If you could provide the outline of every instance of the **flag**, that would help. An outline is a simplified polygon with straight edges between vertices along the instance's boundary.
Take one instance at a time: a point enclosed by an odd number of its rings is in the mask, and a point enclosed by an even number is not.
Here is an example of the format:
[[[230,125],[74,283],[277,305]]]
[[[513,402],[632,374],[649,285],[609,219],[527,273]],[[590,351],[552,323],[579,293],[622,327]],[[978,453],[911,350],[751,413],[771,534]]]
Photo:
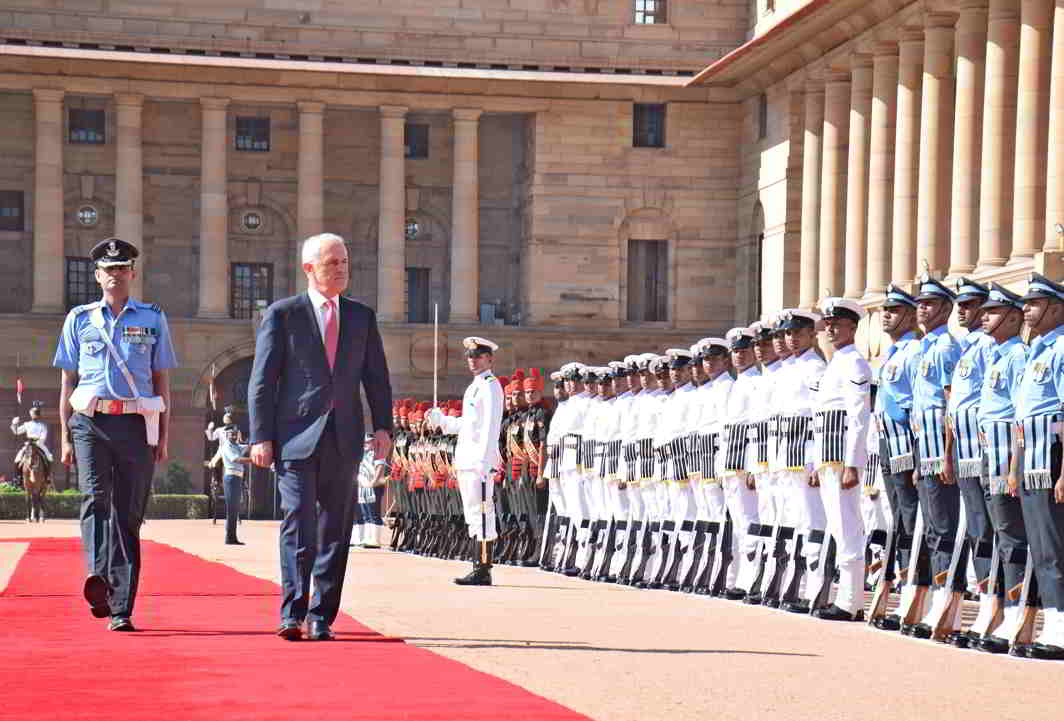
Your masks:
[[[24,385],[21,376],[19,376],[16,381],[16,394],[17,404],[21,406],[22,402],[22,397],[24,390]]]

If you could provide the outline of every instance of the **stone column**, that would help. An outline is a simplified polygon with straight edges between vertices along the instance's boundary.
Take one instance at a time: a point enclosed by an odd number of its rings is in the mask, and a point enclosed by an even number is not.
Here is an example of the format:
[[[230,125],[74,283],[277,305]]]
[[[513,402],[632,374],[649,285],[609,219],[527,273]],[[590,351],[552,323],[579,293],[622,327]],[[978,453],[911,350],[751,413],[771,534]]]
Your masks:
[[[898,57],[897,44],[885,44],[877,47],[873,56],[873,84],[869,144],[869,180],[867,237],[868,243],[866,295],[882,294],[890,280],[892,232],[892,201],[894,181],[894,151],[896,102],[898,79]]]
[[[956,69],[956,101],[953,149],[952,197],[949,274],[956,275],[968,273],[975,269],[978,251],[980,158],[982,143],[982,119],[987,27],[987,0],[964,0],[960,6],[960,14],[956,29],[957,58]]]
[[[403,106],[381,106],[379,110],[381,122],[381,133],[378,238],[378,271],[377,312],[380,320],[388,322],[400,322],[405,321],[405,163],[404,138],[405,118],[408,108]]]
[[[294,286],[297,293],[307,288],[306,276],[302,270],[301,247],[304,239],[323,232],[323,168],[324,158],[323,121],[324,103],[318,102],[302,101],[297,103],[299,114],[299,122],[297,226],[297,239],[294,271]]]
[[[229,316],[228,300],[229,260],[227,237],[228,228],[227,175],[227,109],[230,99],[224,98],[201,97],[202,119],[201,160],[201,202],[199,280],[199,317],[224,318]]]
[[[1019,34],[1019,0],[990,0],[988,15],[988,39],[986,52],[980,190],[979,248],[978,267],[1002,266],[1007,260],[1012,240],[1013,184],[1015,157],[1016,105]]]
[[[916,236],[917,186],[919,169],[920,127],[923,51],[923,30],[913,31],[902,31],[899,43],[899,76],[896,101],[896,128],[893,207],[893,242],[891,260],[891,280],[904,282],[914,277],[916,269]]]
[[[1050,37],[1053,9],[1050,0],[1021,0],[1021,15],[1016,125],[1016,159],[1014,192],[1012,260],[1031,258],[1045,244],[1047,155],[1050,72]]]
[[[819,226],[822,140],[825,94],[821,85],[808,85],[805,90],[805,111],[803,145],[802,190],[802,206],[800,234],[800,306],[813,307],[819,298]]]
[[[867,233],[868,223],[869,151],[873,77],[872,57],[865,55],[855,55],[851,61],[851,89],[849,115],[849,137],[846,196],[845,271],[845,297],[858,298],[863,295],[866,285]]]
[[[843,289],[842,256],[846,218],[847,150],[851,87],[850,74],[829,74],[825,83],[825,97],[819,245],[819,268],[818,293],[840,295]]]
[[[1062,250],[1055,227],[1057,223],[1064,223],[1064,0],[1055,0],[1053,36],[1048,143],[1048,159],[1046,209],[1047,230],[1045,250]]]
[[[917,225],[917,257],[918,269],[926,261],[932,273],[941,275],[947,266],[950,225],[949,211],[954,103],[953,47],[955,14],[928,14],[926,18],[921,117]]]
[[[115,98],[117,113],[115,235],[136,245],[140,252],[136,265],[136,275],[132,283],[131,294],[134,298],[143,299],[143,291],[147,265],[146,250],[143,243],[143,172],[142,149],[142,118],[143,96],[135,94],[118,94]]]
[[[455,109],[453,113],[454,127],[454,177],[452,194],[451,287],[450,321],[454,323],[479,323],[479,251],[478,132],[479,118],[483,111],[477,109]]]
[[[33,296],[31,310],[37,313],[61,313],[64,309],[64,264],[62,260],[65,256],[64,234],[63,149],[63,104],[64,90],[34,89],[35,133],[35,146],[33,232]]]

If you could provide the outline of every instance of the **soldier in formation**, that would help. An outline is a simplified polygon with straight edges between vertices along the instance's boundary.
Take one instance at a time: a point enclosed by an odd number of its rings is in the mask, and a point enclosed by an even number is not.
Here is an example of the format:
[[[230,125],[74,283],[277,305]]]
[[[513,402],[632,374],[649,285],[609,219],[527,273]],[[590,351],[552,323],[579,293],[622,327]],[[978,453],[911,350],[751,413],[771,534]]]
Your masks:
[[[484,492],[467,494],[456,447],[473,422],[489,427],[479,412],[467,412],[472,397],[434,409],[407,400],[396,403],[397,436],[392,467],[393,494],[398,500],[393,549],[475,560],[472,582],[491,583],[484,567],[493,559],[597,581],[745,601],[829,621],[865,621],[878,629],[982,651],[1043,659],[1064,659],[1064,479],[1060,468],[1064,420],[1064,286],[1033,273],[1023,295],[961,278],[949,285],[925,275],[912,293],[893,283],[885,293],[880,320],[889,342],[874,371],[854,342],[866,308],[847,298],[825,298],[815,310],[791,309],[689,346],[633,354],[597,366],[571,361],[552,373],[522,368],[509,377],[477,376],[472,386],[508,399],[494,443],[483,439],[476,462],[487,471]],[[461,539],[471,537],[498,543],[491,555]],[[553,400],[543,400],[544,378],[552,384]]]

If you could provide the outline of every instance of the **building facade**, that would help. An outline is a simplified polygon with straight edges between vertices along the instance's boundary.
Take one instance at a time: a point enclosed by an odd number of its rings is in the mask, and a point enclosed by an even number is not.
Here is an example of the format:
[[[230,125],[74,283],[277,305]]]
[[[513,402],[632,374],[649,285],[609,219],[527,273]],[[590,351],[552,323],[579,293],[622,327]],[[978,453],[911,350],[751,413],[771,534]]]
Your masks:
[[[191,471],[201,460],[212,377],[220,404],[243,402],[258,310],[303,288],[298,240],[326,230],[347,240],[352,264],[351,295],[377,309],[397,395],[429,395],[433,376],[433,316],[441,321],[438,355],[442,393],[457,396],[466,381],[457,340],[475,331],[502,343],[501,371],[532,365],[549,368],[575,358],[596,362],[695,340],[787,305],[810,305],[827,290],[875,304],[888,280],[911,281],[921,271],[1015,282],[1035,267],[1061,275],[1055,223],[1064,222],[1062,0],[904,2],[900,0],[463,0],[367,2],[0,0],[0,120],[0,238],[7,250],[0,281],[0,407],[15,415],[14,378],[24,378],[26,400],[43,400],[54,424],[59,382],[50,362],[64,312],[98,294],[85,256],[97,240],[116,234],[141,246],[137,293],[167,309],[182,364],[174,374],[173,457]],[[865,332],[863,341],[874,354],[878,334]],[[14,439],[0,443],[0,453],[13,454]]]

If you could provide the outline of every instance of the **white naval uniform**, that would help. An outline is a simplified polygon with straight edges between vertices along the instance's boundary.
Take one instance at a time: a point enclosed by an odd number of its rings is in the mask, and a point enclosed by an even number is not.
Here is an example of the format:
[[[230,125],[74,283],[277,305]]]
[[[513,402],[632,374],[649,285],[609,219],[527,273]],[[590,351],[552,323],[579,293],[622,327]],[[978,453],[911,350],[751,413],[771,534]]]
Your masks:
[[[729,372],[723,372],[714,379],[701,386],[695,393],[693,403],[699,410],[695,425],[700,435],[716,434],[720,440],[723,436],[725,414],[729,396],[734,386],[734,380]],[[722,533],[727,514],[723,482],[724,451],[716,450],[709,464],[713,470],[709,476],[704,475],[694,487],[697,519],[720,523],[718,533]],[[738,568],[738,563],[730,563],[726,577],[726,586],[734,587]],[[734,557],[737,552],[738,538],[733,532],[731,553]],[[706,553],[703,561],[702,568],[711,561],[711,554]],[[701,573],[701,569],[696,569],[696,577]]]
[[[462,416],[454,417],[434,414],[444,433],[458,435],[453,460],[470,537],[485,541],[497,539],[496,516],[493,504],[494,486],[492,472],[502,466],[499,443],[503,406],[503,392],[500,383],[489,369],[475,376],[463,395]]]
[[[871,419],[870,398],[871,368],[853,344],[835,351],[821,379],[815,401],[816,412],[845,410],[846,424],[841,440],[841,460],[832,459],[830,445],[824,434],[817,432],[815,442],[820,491],[827,520],[827,530],[836,540],[836,560],[839,571],[839,582],[835,605],[844,611],[855,613],[864,608],[864,557],[865,535],[861,512],[862,482],[867,459],[867,435]],[[850,489],[841,489],[842,474],[845,467],[857,468],[858,484]]]
[[[549,424],[545,447],[548,448],[557,447],[557,456],[553,462],[546,462],[544,477],[548,483],[548,494],[549,504],[554,507],[557,516],[567,516],[564,501],[564,495],[561,490],[561,479],[560,468],[562,448],[561,443],[564,436],[569,406],[569,401],[567,397],[558,403]]]
[[[27,439],[33,441],[43,452],[49,463],[53,462],[53,457],[47,445],[48,435],[48,426],[43,422],[34,420],[30,420],[17,425],[12,423],[11,430],[16,435],[25,435]]]
[[[774,436],[769,436],[767,443],[767,463],[763,465],[755,460],[756,491],[758,499],[759,519],[762,524],[777,525],[782,517],[783,499],[779,498],[777,478],[777,457]],[[782,369],[782,361],[778,360],[763,367],[759,382],[759,391],[754,400],[754,420],[769,422],[779,411],[779,403],[782,397],[780,381],[783,376]]]
[[[758,564],[752,556],[757,551],[760,537],[748,534],[751,524],[759,524],[758,500],[756,491],[747,486],[747,474],[756,467],[756,445],[746,442],[745,471],[727,471],[723,482],[725,501],[733,523],[733,550],[737,562],[733,564],[738,574],[734,586],[748,592],[755,578]],[[755,365],[738,375],[729,395],[724,419],[727,424],[750,423],[755,419],[755,413],[761,388],[759,368]]]

